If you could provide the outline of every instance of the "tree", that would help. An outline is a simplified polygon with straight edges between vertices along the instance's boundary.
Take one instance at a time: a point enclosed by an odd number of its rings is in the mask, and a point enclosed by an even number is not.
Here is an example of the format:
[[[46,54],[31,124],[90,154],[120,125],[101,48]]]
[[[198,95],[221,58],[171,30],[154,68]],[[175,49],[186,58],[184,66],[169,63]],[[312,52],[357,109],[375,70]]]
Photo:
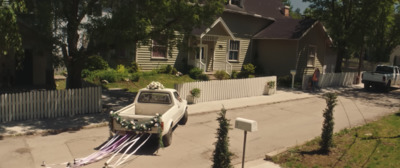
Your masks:
[[[323,114],[324,120],[322,130],[320,145],[320,150],[325,153],[329,152],[330,149],[329,149],[333,144],[333,133],[334,127],[333,114],[334,110],[333,110],[336,105],[337,99],[337,95],[334,93],[327,93],[323,95],[326,100],[327,106]]]
[[[289,0],[282,0],[283,5],[291,7],[289,9],[289,14],[291,18],[296,19],[302,19],[302,15],[300,11],[300,8],[296,8],[293,12],[293,6],[292,8],[291,1]]]
[[[23,0],[12,0],[6,1],[0,0],[0,57],[7,56],[11,55],[10,53],[15,55],[18,64],[21,64],[23,57],[22,41],[18,26],[17,19],[17,14],[25,12],[26,8],[25,9],[25,4]]]
[[[228,132],[230,128],[229,120],[225,117],[226,113],[226,109],[222,108],[218,118],[216,119],[219,123],[219,127],[217,130],[217,141],[215,144],[215,149],[213,153],[213,168],[232,168],[231,162],[231,158],[233,154],[229,151],[229,141]]]
[[[183,34],[189,34],[193,28],[197,28],[210,23],[214,20],[216,15],[222,13],[223,9],[223,0],[210,0],[201,4],[197,1],[191,0],[172,1],[168,0],[149,1],[135,0],[122,0],[116,1],[108,0],[73,0],[71,1],[60,1],[58,7],[60,11],[60,19],[66,23],[66,42],[61,41],[61,46],[65,64],[68,72],[67,83],[67,88],[77,88],[81,87],[81,72],[89,54],[99,50],[99,48],[111,48],[116,45],[135,46],[139,41],[146,43],[150,39],[166,37],[170,48],[174,45],[178,44],[183,40],[174,32],[179,32]],[[86,46],[79,43],[81,27],[84,27],[88,36],[84,39],[96,39],[97,47],[90,49]],[[96,17],[90,15],[88,23],[83,24],[82,19],[88,14],[98,10],[99,6],[110,9],[109,14]]]
[[[354,0],[303,0],[311,3],[310,8],[305,11],[306,15],[311,16],[320,20],[325,24],[331,37],[333,38],[335,47],[336,47],[338,52],[335,72],[342,72],[342,66],[343,58],[349,58],[356,53],[362,58],[364,57],[365,49],[363,48],[370,48],[373,50],[377,50],[380,48],[385,48],[384,50],[380,49],[379,52],[382,55],[377,58],[384,58],[387,56],[381,56],[387,54],[382,51],[391,50],[391,46],[387,45],[389,37],[383,34],[397,34],[387,30],[399,31],[393,24],[389,24],[394,19],[390,19],[393,15],[394,10],[393,9],[394,5],[397,0],[385,0],[381,1],[367,0],[362,1]],[[360,66],[362,66],[362,62],[360,60]]]

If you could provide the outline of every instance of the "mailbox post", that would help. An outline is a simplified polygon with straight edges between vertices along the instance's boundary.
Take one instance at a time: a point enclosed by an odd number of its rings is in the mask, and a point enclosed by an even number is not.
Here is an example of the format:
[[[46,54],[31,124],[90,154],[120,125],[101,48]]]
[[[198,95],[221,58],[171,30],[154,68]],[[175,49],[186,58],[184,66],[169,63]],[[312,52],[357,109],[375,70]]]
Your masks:
[[[296,70],[290,70],[290,72],[292,76],[292,90],[294,87],[294,78],[296,74]]]
[[[242,164],[242,168],[244,168],[245,158],[246,141],[247,135],[247,131],[254,132],[252,131],[257,131],[257,123],[256,121],[242,118],[238,117],[240,118],[236,118],[235,123],[235,128],[242,129],[240,130],[244,130],[244,138],[243,149]]]

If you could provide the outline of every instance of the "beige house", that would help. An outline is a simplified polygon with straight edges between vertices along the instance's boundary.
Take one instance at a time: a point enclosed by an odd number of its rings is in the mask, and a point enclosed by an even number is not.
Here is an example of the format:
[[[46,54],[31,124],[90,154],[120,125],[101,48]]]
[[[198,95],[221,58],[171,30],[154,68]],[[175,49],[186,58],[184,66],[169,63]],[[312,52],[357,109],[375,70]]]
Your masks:
[[[187,42],[190,49],[186,51],[180,51],[176,48],[172,48],[171,55],[167,55],[167,46],[158,45],[157,40],[153,40],[150,45],[141,45],[136,50],[136,56],[134,59],[143,70],[150,70],[158,67],[162,65],[172,65],[178,69],[187,65],[198,67],[207,72],[212,73],[218,70],[224,70],[230,74],[233,70],[241,72],[243,64],[251,63],[255,65],[266,75],[276,75],[280,76],[289,75],[291,70],[297,70],[297,78],[301,78],[303,74],[308,74],[313,72],[315,68],[319,68],[322,73],[333,72],[336,59],[336,52],[330,47],[332,42],[322,24],[318,21],[310,19],[305,19],[299,20],[293,19],[288,16],[288,7],[283,6],[281,0],[271,0],[267,1],[253,0],[230,0],[226,5],[223,13],[212,25],[198,29],[193,30],[192,35],[196,38],[192,38]]]

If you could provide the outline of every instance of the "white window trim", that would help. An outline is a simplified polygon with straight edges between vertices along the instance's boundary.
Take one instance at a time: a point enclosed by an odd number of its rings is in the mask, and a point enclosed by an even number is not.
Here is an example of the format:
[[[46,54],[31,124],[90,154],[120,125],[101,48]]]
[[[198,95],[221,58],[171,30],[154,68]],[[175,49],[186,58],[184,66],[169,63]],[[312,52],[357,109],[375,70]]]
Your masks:
[[[239,62],[240,55],[241,45],[241,41],[239,40],[228,40],[228,45],[227,49],[228,51],[227,60],[230,62]],[[231,46],[229,45],[231,45],[231,41],[238,42],[239,42],[239,47],[237,51],[238,53],[237,58],[238,59],[232,59],[228,58],[230,57],[230,53],[231,51],[235,51],[237,50],[231,50]]]
[[[317,46],[315,45],[309,45],[308,48],[311,49],[309,48],[313,48],[315,49],[315,53],[314,57],[313,62],[312,64],[309,64],[309,59],[311,58],[310,55],[310,50],[308,50],[306,63],[307,65],[307,67],[315,67],[317,55]]]
[[[163,60],[167,60],[168,58],[168,50],[169,50],[167,46],[163,45],[154,45],[154,41],[156,41],[152,39],[151,42],[151,52],[150,50],[151,54],[151,59]],[[155,46],[161,46],[166,47],[166,50],[165,57],[154,57],[153,54],[153,47]]]

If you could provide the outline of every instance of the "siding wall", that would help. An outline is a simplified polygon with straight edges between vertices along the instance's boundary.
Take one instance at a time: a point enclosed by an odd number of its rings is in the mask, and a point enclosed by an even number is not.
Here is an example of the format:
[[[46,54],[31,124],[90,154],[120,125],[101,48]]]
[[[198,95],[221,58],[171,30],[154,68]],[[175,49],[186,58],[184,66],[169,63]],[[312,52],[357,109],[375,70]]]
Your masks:
[[[331,69],[332,67],[332,63],[334,67],[335,61],[336,59],[329,57],[334,57],[334,53],[330,48],[328,45],[327,40],[328,40],[321,26],[322,25],[316,25],[302,38],[299,40],[298,55],[297,54],[298,59],[297,72],[296,76],[301,77],[305,75],[313,74],[315,68],[319,68],[322,73],[325,73],[324,68],[323,66],[329,64],[329,68]],[[315,60],[315,65],[316,66],[312,67],[307,66],[307,59],[309,51],[309,46],[311,45],[316,46],[317,52],[317,56]]]
[[[281,76],[286,75],[290,75],[290,70],[295,68],[296,61],[295,56],[296,58],[297,40],[283,40],[273,39],[271,40],[257,40],[255,46],[256,44],[255,58],[256,66],[262,68],[264,73],[268,75],[276,75]]]
[[[236,62],[229,62],[232,66],[232,70],[241,71],[243,64],[247,63],[246,61],[251,59],[247,58],[251,56],[250,51],[251,51],[249,47],[251,47],[250,44],[250,39],[242,39],[238,38],[235,40],[240,41],[239,60]],[[229,40],[223,39],[225,40],[218,40],[216,43],[214,55],[214,61],[217,62],[226,62],[228,59],[228,54]],[[222,48],[219,48],[219,46],[222,46]]]
[[[177,61],[178,56],[179,52],[177,47],[173,47],[172,51],[172,55],[167,54],[167,59],[152,59],[151,56],[151,45],[139,45],[141,46],[137,48],[136,53],[136,61],[142,70],[150,70],[161,67],[162,65],[181,66],[175,64],[177,63],[181,64],[183,62],[181,61]]]

